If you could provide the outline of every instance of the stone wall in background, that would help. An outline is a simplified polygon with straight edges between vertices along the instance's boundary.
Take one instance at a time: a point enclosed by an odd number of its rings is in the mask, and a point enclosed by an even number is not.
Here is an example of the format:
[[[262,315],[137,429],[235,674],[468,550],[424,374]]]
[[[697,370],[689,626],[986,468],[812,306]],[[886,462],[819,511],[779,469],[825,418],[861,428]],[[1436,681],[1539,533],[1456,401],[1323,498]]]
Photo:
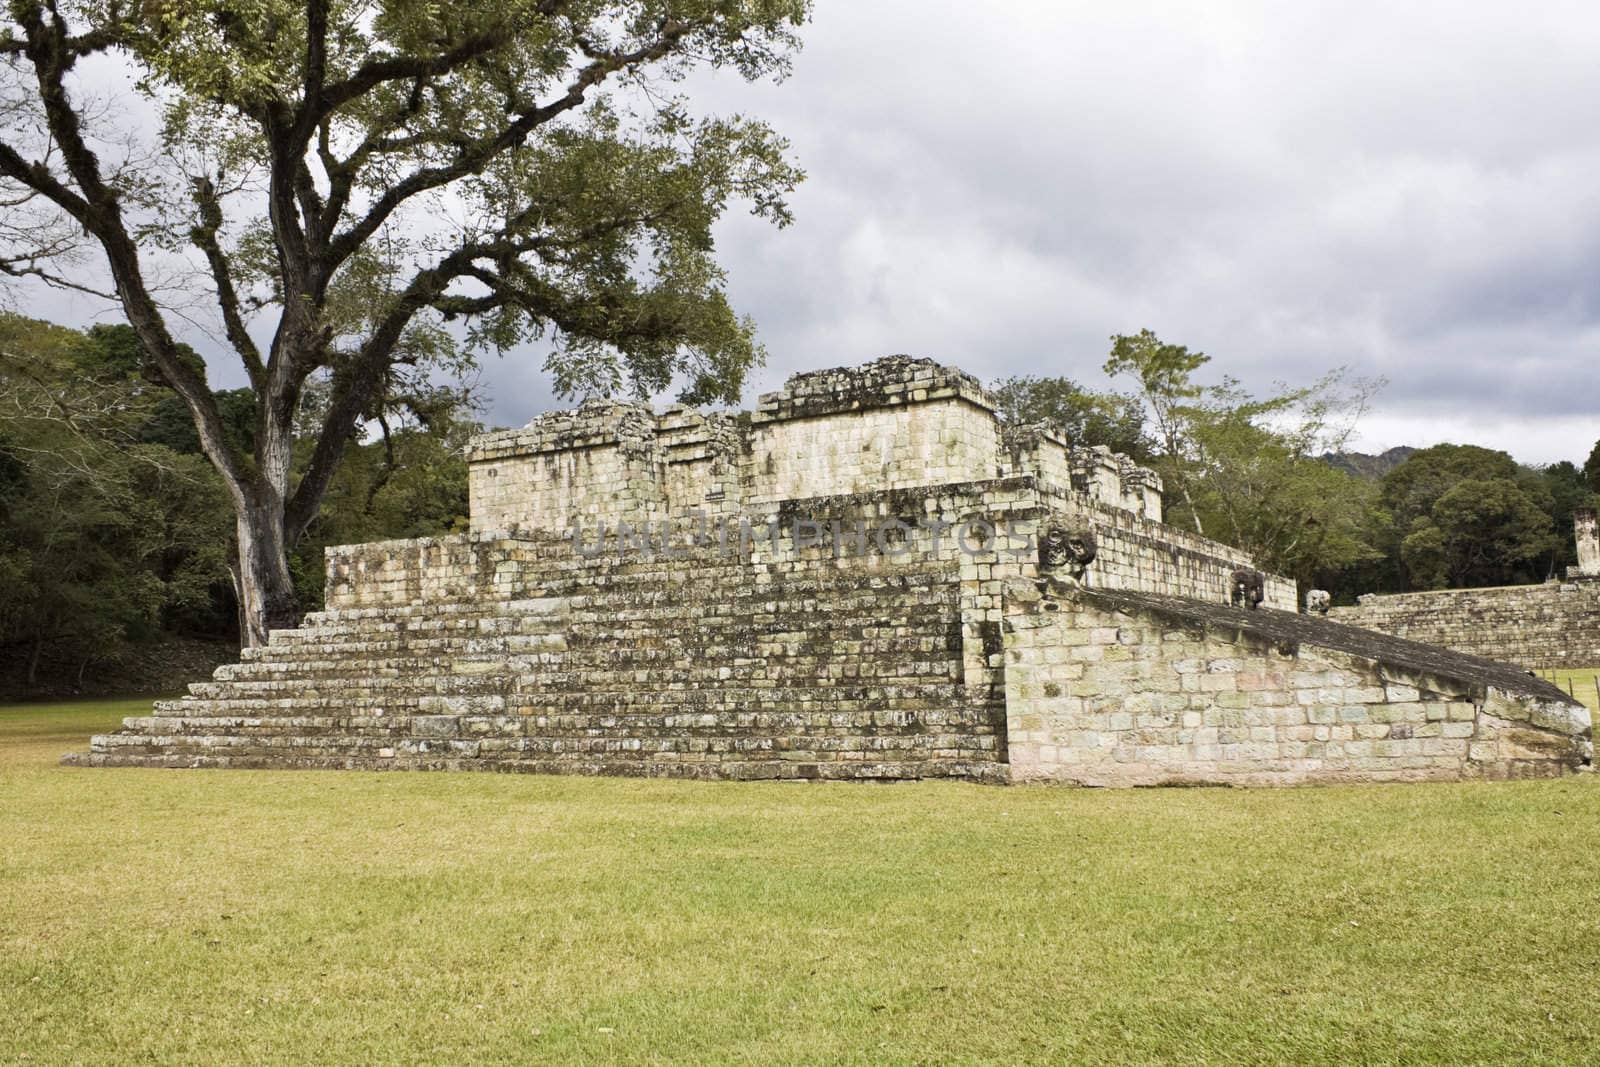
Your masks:
[[[1600,579],[1578,579],[1564,582],[1552,581],[1538,585],[1434,591],[1361,597],[1357,606],[1332,608],[1330,617],[1346,623],[1483,656],[1506,660],[1532,669],[1593,668],[1600,674]]]
[[[1569,569],[1566,581],[1549,581],[1539,585],[1458,589],[1399,594],[1371,594],[1358,598],[1358,606],[1333,608],[1329,616],[1350,624],[1487,657],[1501,659],[1537,670],[1593,668],[1600,675],[1600,530],[1594,508],[1578,508],[1574,513],[1577,565]]]

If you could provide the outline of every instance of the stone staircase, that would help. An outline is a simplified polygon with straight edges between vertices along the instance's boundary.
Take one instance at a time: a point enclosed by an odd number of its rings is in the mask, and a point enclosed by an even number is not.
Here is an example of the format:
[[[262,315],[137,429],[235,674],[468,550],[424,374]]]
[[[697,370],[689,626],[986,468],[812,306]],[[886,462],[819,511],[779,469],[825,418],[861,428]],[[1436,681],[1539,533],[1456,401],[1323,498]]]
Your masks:
[[[744,569],[700,567],[691,586],[660,572],[556,573],[537,596],[486,602],[476,597],[384,607],[347,607],[308,615],[299,629],[278,632],[178,700],[157,702],[151,715],[127,719],[121,732],[92,738],[90,751],[67,761],[96,766],[437,769],[748,778],[1004,778],[1004,711],[993,696],[963,686],[958,585],[943,571],[901,571],[865,582],[858,575],[822,574],[778,587],[756,585]]]

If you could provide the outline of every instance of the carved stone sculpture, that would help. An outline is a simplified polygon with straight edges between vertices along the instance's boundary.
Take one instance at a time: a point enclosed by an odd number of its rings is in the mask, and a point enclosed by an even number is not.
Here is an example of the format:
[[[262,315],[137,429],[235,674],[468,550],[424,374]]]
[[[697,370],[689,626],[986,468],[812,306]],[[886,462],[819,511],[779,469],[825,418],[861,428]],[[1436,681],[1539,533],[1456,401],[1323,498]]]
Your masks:
[[[1256,610],[1265,598],[1265,577],[1262,572],[1253,569],[1241,568],[1233,572],[1231,576],[1232,591],[1231,596],[1231,604],[1236,607],[1244,607],[1250,610]]]
[[[1331,595],[1327,590],[1313,589],[1306,594],[1306,614],[1321,615],[1327,615],[1331,605]]]
[[[1082,582],[1089,566],[1097,556],[1097,542],[1093,532],[1087,529],[1068,529],[1060,526],[1052,525],[1045,530],[1039,541],[1039,568],[1043,572],[1063,572],[1075,582]],[[1061,573],[1053,573],[1053,576],[1060,577]]]

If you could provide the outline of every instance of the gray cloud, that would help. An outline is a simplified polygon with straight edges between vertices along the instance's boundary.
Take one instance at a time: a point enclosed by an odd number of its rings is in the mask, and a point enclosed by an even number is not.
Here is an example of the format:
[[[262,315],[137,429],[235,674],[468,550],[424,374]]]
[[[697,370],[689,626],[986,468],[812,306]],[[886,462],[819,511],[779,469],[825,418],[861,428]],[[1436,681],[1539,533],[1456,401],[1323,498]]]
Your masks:
[[[792,79],[776,88],[709,79],[692,86],[707,109],[760,113],[790,137],[811,178],[794,200],[799,222],[786,233],[734,218],[720,232],[736,304],[756,317],[773,358],[751,390],[773,388],[791,371],[909,350],[983,373],[1063,372],[1097,384],[1109,334],[1146,327],[1212,354],[1215,367],[1262,389],[1278,378],[1305,381],[1335,364],[1391,379],[1364,437],[1371,446],[1457,437],[1507,447],[1528,461],[1583,457],[1600,433],[1593,397],[1600,244],[1600,137],[1588,103],[1600,95],[1600,16],[1577,4],[1514,11],[1498,5],[1168,5],[1007,4],[960,11],[915,2],[822,2]],[[500,404],[507,422],[521,417],[520,404]]]
[[[1367,447],[1464,439],[1507,449],[1528,462],[1581,459],[1600,435],[1595,357],[1600,331],[1600,136],[1592,103],[1600,97],[1600,13],[1583,4],[1301,2],[1201,5],[1032,2],[955,6],[916,0],[821,0],[792,79],[750,86],[731,76],[695,79],[688,88],[705,111],[761,114],[790,138],[810,178],[793,200],[798,223],[784,232],[743,216],[726,219],[718,235],[736,307],[756,317],[772,360],[751,379],[747,401],[793,372],[904,351],[958,364],[978,374],[1063,373],[1097,385],[1109,335],[1145,327],[1214,356],[1213,368],[1265,389],[1275,380],[1309,381],[1336,364],[1391,379],[1362,436]],[[490,421],[513,425],[556,403],[540,370],[541,350],[485,364]]]

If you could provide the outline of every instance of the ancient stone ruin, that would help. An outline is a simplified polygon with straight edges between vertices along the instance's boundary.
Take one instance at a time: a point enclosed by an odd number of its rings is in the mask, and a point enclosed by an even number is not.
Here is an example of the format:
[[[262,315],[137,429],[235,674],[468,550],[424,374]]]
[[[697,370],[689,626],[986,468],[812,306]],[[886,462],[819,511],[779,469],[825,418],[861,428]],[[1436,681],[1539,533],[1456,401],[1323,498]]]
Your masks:
[[[895,356],[865,366],[797,375],[746,416],[601,400],[477,439],[471,451],[472,530],[465,535],[330,548],[325,609],[143,717],[68,761],[100,766],[452,769],[783,779],[955,778],[1105,785],[1443,779],[1556,775],[1585,766],[1591,756],[1589,712],[1554,687],[1501,664],[1296,613],[1296,588],[1235,550],[1162,524],[1160,479],[1107,449],[1081,447],[1039,427],[1002,427],[976,379],[928,361]]]
[[[1481,656],[1494,656],[1534,670],[1600,667],[1600,534],[1594,508],[1581,508],[1574,513],[1578,565],[1568,568],[1565,580],[1556,579],[1537,585],[1442,590],[1397,594],[1370,594],[1360,597],[1357,606],[1334,608],[1330,616],[1344,622]]]

